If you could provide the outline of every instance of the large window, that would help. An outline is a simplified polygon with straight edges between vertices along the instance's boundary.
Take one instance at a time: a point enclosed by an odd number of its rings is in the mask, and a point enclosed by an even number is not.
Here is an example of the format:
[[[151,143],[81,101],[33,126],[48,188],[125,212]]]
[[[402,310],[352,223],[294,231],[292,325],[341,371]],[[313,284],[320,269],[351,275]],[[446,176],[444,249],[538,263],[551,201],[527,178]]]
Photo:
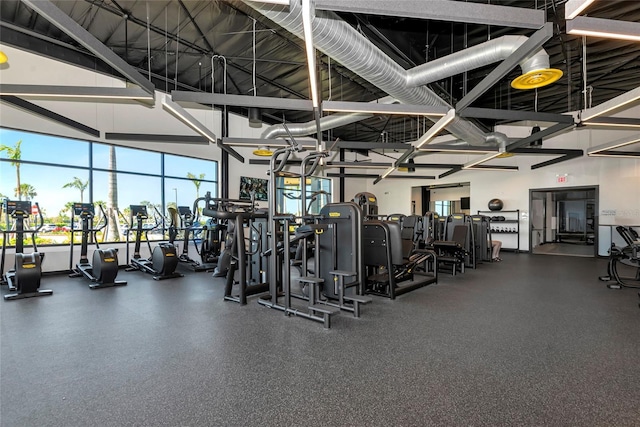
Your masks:
[[[438,215],[442,217],[449,216],[452,212],[452,202],[450,201],[435,201],[435,212],[439,214]]]
[[[49,136],[0,128],[0,198],[29,200],[40,205],[46,225],[39,234],[39,244],[60,244],[68,242],[71,217],[70,205],[74,202],[89,202],[102,205],[114,225],[104,237],[106,241],[125,240],[130,225],[130,205],[146,205],[150,217],[144,222],[145,228],[150,228],[157,223],[163,224],[167,206],[192,206],[196,198],[210,191],[213,198],[217,196],[217,162],[149,151]],[[4,216],[0,219],[0,227],[4,229],[7,225]],[[161,238],[162,233],[149,233],[151,237]],[[113,212],[108,211],[108,206],[115,206]]]

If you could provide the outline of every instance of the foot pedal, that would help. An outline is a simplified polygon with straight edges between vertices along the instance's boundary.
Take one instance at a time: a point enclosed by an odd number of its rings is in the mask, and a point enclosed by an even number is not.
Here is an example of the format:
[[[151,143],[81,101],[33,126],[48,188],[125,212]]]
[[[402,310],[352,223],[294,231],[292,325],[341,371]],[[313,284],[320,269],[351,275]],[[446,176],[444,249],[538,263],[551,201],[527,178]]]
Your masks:
[[[372,298],[367,296],[353,295],[346,295],[342,298],[346,301],[349,301],[362,304],[367,304],[372,302]]]
[[[340,312],[340,309],[335,307],[328,306],[323,304],[314,304],[316,305],[312,305],[308,306],[309,309],[315,312],[319,312],[325,314],[332,315]]]
[[[340,312],[340,309],[333,307],[321,304],[316,304],[308,306],[309,310],[315,313],[322,313],[323,324],[326,329],[330,328],[331,321],[330,320],[333,315]]]

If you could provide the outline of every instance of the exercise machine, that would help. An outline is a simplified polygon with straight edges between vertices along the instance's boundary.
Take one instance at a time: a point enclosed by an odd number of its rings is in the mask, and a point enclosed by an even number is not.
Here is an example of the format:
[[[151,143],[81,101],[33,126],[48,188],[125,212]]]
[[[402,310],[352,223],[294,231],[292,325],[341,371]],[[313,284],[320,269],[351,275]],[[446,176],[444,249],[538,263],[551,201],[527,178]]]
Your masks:
[[[160,243],[152,250],[148,235],[149,229],[144,229],[144,221],[149,218],[146,205],[130,205],[130,231],[127,235],[127,259],[129,250],[129,236],[133,228],[135,218],[136,225],[135,232],[136,236],[133,256],[130,260],[128,271],[137,270],[152,274],[154,280],[162,280],[180,277],[184,275],[175,271],[179,261],[175,245],[166,242]],[[150,258],[142,258],[140,252],[142,235],[145,235],[150,254],[152,254]],[[161,224],[156,220],[155,226],[150,229],[153,230],[159,228]]]
[[[11,233],[16,235],[14,268],[6,272],[2,278],[2,284],[7,284],[10,291],[15,293],[4,295],[4,300],[13,300],[50,295],[54,294],[52,290],[39,289],[41,281],[42,271],[41,267],[45,254],[38,252],[36,241],[36,235],[43,224],[42,212],[37,202],[35,206],[38,212],[39,224],[33,229],[28,230],[24,228],[25,219],[29,218],[32,208],[31,201],[17,201],[5,200],[2,206],[6,215],[6,228],[3,232],[2,258],[0,271],[4,273],[7,241]],[[31,234],[32,238],[33,252],[29,254],[24,253],[24,234]],[[10,218],[14,219],[15,230],[11,230]]]
[[[616,282],[607,284],[607,287],[611,289],[620,289],[624,287],[631,288],[640,288],[640,239],[637,232],[632,227],[617,226],[616,230],[624,240],[627,246],[623,247],[618,247],[614,243],[610,249],[609,261],[607,268],[607,275],[598,277],[601,281]],[[635,275],[627,277],[621,275],[619,268],[620,265],[624,265],[635,271]]]
[[[178,259],[180,263],[187,266],[192,270],[197,272],[206,271],[210,271],[215,268],[215,264],[203,264],[189,257],[189,246],[191,233],[194,233],[193,241],[197,252],[198,250],[195,237],[195,232],[202,230],[194,227],[194,219],[190,208],[186,206],[178,206],[177,210],[173,207],[168,207],[170,222],[169,220],[168,234],[169,238],[168,243],[178,247],[175,243],[180,230],[183,230],[183,249]]]
[[[204,226],[198,227],[194,225],[197,221],[197,214],[201,211],[199,206],[200,202],[204,201],[204,208],[208,211],[217,211],[221,204],[216,202],[209,191],[204,196],[194,200],[193,211],[187,206],[179,206],[178,211],[181,221],[181,227],[184,231],[183,248],[179,261],[189,264],[194,271],[212,271],[217,267],[222,247],[222,243],[226,228],[226,220],[214,218],[209,218]],[[196,251],[200,258],[200,262],[190,258],[188,253],[189,239],[193,234],[193,241]],[[196,232],[200,231],[200,245],[196,241]]]
[[[468,228],[464,242],[465,256],[465,267],[476,268],[478,260],[476,254],[476,236],[477,230],[472,220],[468,215],[461,213],[456,213],[446,217],[445,224],[445,240],[452,240],[454,229],[458,226],[463,225]]]
[[[492,262],[492,247],[491,224],[491,220],[489,216],[482,215],[478,214],[479,215],[472,215],[469,217],[471,221],[474,233],[475,249],[475,255],[476,263],[485,262]]]
[[[70,258],[69,267],[72,272],[68,277],[84,277],[91,282],[89,285],[90,289],[94,289],[126,285],[127,281],[116,280],[118,272],[118,262],[117,249],[112,248],[100,249],[97,237],[97,233],[108,226],[108,218],[103,209],[99,204],[101,215],[104,221],[101,226],[93,228],[93,221],[95,217],[95,209],[93,203],[74,203],[72,208],[71,229]],[[81,231],[81,250],[79,262],[73,268],[74,240],[74,235],[76,231]],[[96,247],[93,253],[91,264],[88,258],[88,242],[91,234]],[[76,217],[79,217],[82,223],[81,230],[74,230]]]
[[[256,208],[254,202],[248,203],[241,200],[225,200],[225,203],[238,203],[232,211],[211,211],[203,210],[203,215],[212,217],[218,220],[227,220],[229,230],[227,234],[231,239],[229,246],[225,247],[231,259],[226,275],[224,299],[245,305],[249,296],[265,293],[269,290],[268,275],[268,244],[269,238],[267,232],[268,212]],[[248,231],[248,246],[245,237],[245,227]],[[234,294],[234,285],[238,285],[238,291]],[[236,271],[238,276],[236,281]]]
[[[429,211],[424,214],[423,219],[423,243],[425,247],[431,246],[433,242],[440,239],[440,226],[439,215],[435,212]]]
[[[466,249],[466,240],[468,233],[468,229],[466,225],[456,225],[453,229],[451,236],[448,240],[436,240],[432,242],[432,247],[436,254],[438,268],[449,266],[451,267],[451,274],[455,276],[457,272],[465,273],[465,261],[468,257],[468,253]]]
[[[373,220],[378,219],[378,209],[377,198],[374,194],[367,192],[356,193],[352,201],[359,206],[363,213],[365,220]]]
[[[351,311],[355,317],[360,317],[360,305],[371,302],[371,298],[360,294],[362,281],[362,263],[360,226],[362,221],[362,210],[354,203],[326,204],[317,216],[308,215],[306,188],[307,177],[311,176],[323,157],[328,156],[326,152],[311,153],[302,160],[300,174],[282,171],[292,153],[303,151],[302,147],[292,138],[291,146],[278,149],[272,156],[270,162],[269,199],[269,262],[268,266],[269,282],[269,295],[258,300],[259,304],[269,308],[281,311],[287,316],[296,316],[323,323],[325,328],[331,328],[331,317],[343,311]],[[277,177],[293,175],[299,180],[301,193],[301,214],[296,215],[276,213],[276,203],[278,196],[276,181]],[[313,239],[313,270],[307,264],[307,237]],[[292,259],[292,242],[303,248],[301,261]],[[293,279],[306,288],[306,292],[297,293],[292,285]],[[291,234],[296,227],[305,231],[292,239]],[[291,278],[293,268],[302,270],[296,279]],[[339,219],[344,225],[351,224],[350,231],[347,226],[340,228],[335,224]],[[355,214],[348,213],[355,208]],[[301,302],[294,304],[294,299]]]
[[[365,288],[366,293],[387,297],[393,299],[400,295],[437,282],[437,262],[435,253],[431,250],[419,248],[423,232],[423,226],[422,217],[411,215],[404,218],[402,225],[395,221],[388,221],[372,220],[364,222],[362,231],[363,257],[367,276]]]

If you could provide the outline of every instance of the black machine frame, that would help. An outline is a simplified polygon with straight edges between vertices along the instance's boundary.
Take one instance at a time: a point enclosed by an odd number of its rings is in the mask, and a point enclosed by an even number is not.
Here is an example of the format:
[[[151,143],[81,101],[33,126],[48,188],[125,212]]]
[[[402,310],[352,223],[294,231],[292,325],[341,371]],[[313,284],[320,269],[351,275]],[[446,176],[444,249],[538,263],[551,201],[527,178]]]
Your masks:
[[[202,211],[206,209],[208,213],[224,205],[217,199],[212,197],[210,192],[206,192],[205,196],[197,198],[193,204],[193,210],[186,206],[178,206],[178,212],[181,222],[181,226],[184,231],[183,248],[180,261],[188,263],[194,271],[212,271],[216,269],[220,260],[221,253],[227,227],[226,220],[209,217],[207,224],[197,227],[194,224],[198,222],[200,210],[199,203],[204,200],[204,207]],[[193,241],[196,251],[200,257],[200,261],[192,260],[188,254],[189,236],[193,233]],[[200,231],[200,248],[198,248],[195,235],[196,231]]]
[[[143,221],[149,217],[146,205],[130,205],[130,217],[129,232],[127,235],[127,258],[129,261],[129,267],[125,270],[130,271],[139,270],[151,274],[154,280],[162,280],[183,277],[183,274],[176,272],[176,269],[179,262],[175,245],[167,242],[161,242],[152,250],[148,235],[149,230],[143,229]],[[129,258],[129,237],[133,229],[134,216],[136,219],[136,227],[135,231],[136,235],[133,257]],[[152,258],[142,258],[140,252],[142,234],[147,236],[146,241]],[[156,218],[156,223],[152,229],[156,229],[161,225]]]
[[[598,277],[601,281],[616,282],[607,284],[607,287],[611,289],[634,288],[640,289],[640,240],[636,231],[632,227],[617,226],[616,230],[624,240],[627,246],[623,247],[619,247],[613,244],[610,249],[610,253],[607,268],[607,275]],[[618,269],[619,263],[635,269],[635,276],[631,277],[622,276]]]
[[[359,295],[361,270],[338,270],[335,264],[327,270],[328,277],[324,277],[321,272],[320,246],[325,245],[337,249],[332,239],[323,243],[319,240],[322,234],[333,227],[330,223],[321,223],[323,219],[335,218],[339,213],[332,211],[326,211],[346,204],[326,204],[318,216],[307,215],[306,185],[301,185],[302,216],[276,214],[277,191],[275,181],[276,176],[285,174],[283,170],[292,153],[304,150],[293,138],[291,145],[275,151],[270,160],[269,201],[269,230],[270,234],[269,281],[269,295],[258,300],[260,305],[284,312],[285,316],[297,316],[322,323],[326,329],[331,327],[331,317],[342,311],[351,311],[355,317],[360,317],[360,305],[371,302],[370,297]],[[306,249],[303,250],[302,273],[296,280],[307,288],[307,293],[298,294],[292,291],[291,227],[302,224],[313,229],[315,247],[314,258],[315,262],[313,275],[306,267]],[[315,171],[321,159],[327,156],[328,152],[315,152],[308,155],[302,160],[299,174],[285,173],[300,178],[302,183]],[[361,263],[361,239],[356,239],[354,250],[348,252],[349,259],[355,258],[357,264]],[[358,276],[355,293],[349,294],[345,291],[349,286],[345,282],[345,278]],[[305,301],[302,307],[293,304],[293,298]],[[306,238],[296,242],[306,248]],[[351,203],[356,208],[360,219],[362,214],[358,206]],[[325,293],[325,299],[321,298],[321,292]]]
[[[93,221],[95,217],[95,206],[91,203],[74,203],[72,209],[70,237],[70,255],[69,268],[72,272],[68,277],[84,277],[90,281],[89,288],[95,289],[127,285],[126,281],[116,279],[119,267],[117,249],[113,248],[101,249],[98,242],[97,233],[108,226],[108,218],[102,206],[98,205],[104,220],[103,225],[93,228]],[[74,235],[77,231],[82,233],[80,260],[73,267],[74,241]],[[93,253],[91,264],[88,258],[88,241],[91,234],[96,247]],[[83,227],[79,230],[74,229],[76,216],[80,217]]]
[[[364,222],[362,234],[364,263],[367,274],[365,281],[365,292],[371,294],[394,299],[398,296],[431,284],[438,283],[437,259],[436,253],[429,249],[419,248],[412,235],[409,239],[402,239],[401,223],[394,221],[369,220]],[[409,240],[405,245],[403,240]]]
[[[18,201],[6,199],[2,205],[6,215],[7,230],[3,230],[4,238],[3,237],[2,258],[0,268],[0,272],[4,272],[5,266],[7,235],[12,234],[16,235],[15,255],[14,268],[2,275],[2,284],[7,284],[10,291],[14,293],[4,295],[4,300],[13,300],[52,295],[52,290],[39,289],[42,275],[42,263],[44,259],[44,253],[38,252],[36,241],[36,235],[44,223],[42,212],[38,203],[34,203],[38,212],[39,224],[33,229],[28,230],[24,228],[24,220],[29,217],[32,208],[31,201]],[[30,254],[24,254],[24,234],[32,234],[32,244],[34,251]],[[15,230],[10,230],[10,217],[15,219]]]

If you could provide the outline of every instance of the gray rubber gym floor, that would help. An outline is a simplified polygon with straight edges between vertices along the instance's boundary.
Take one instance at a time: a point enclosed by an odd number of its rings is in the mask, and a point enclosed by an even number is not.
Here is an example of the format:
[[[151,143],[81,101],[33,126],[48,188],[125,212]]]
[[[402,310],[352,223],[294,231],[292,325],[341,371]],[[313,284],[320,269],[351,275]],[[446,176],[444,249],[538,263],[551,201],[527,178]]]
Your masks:
[[[640,426],[640,314],[636,290],[609,290],[596,278],[605,271],[605,261],[597,259],[505,253],[503,262],[485,265],[454,278],[442,273],[440,283],[403,295],[393,302],[376,296],[373,305],[364,306],[360,320],[345,313],[334,319],[332,330],[323,330],[323,325],[259,306],[254,298],[246,307],[222,300],[223,284],[206,273],[193,273],[184,278],[159,282],[137,271],[118,275],[130,283],[124,287],[90,290],[86,281],[59,276],[43,278],[43,288],[54,289],[54,296],[1,303],[1,426],[277,426],[300,425],[339,426],[543,426]]]

